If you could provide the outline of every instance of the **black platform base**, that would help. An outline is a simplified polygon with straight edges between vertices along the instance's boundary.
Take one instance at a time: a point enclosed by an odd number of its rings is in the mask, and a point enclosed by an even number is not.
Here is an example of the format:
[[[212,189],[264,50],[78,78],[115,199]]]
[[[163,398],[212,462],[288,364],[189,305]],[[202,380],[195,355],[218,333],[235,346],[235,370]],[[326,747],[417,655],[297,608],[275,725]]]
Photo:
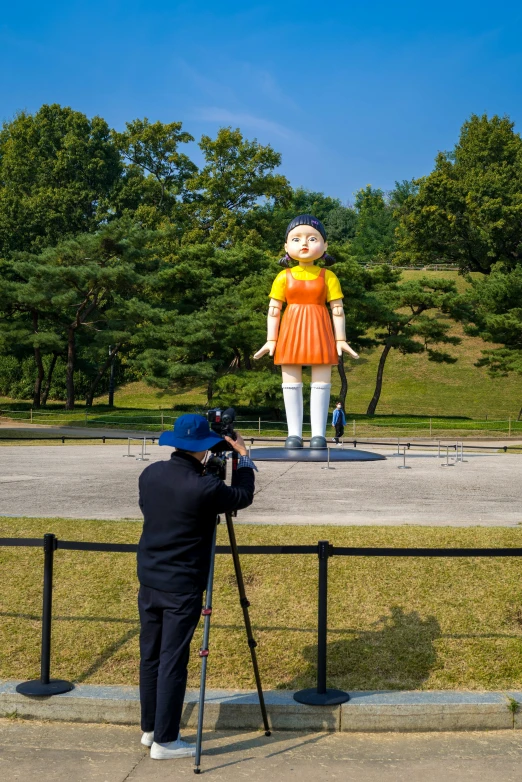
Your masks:
[[[288,449],[276,447],[255,448],[251,450],[251,459],[258,461],[283,461],[306,462],[328,462],[328,451],[329,453],[329,462],[364,461],[386,460],[386,456],[354,448],[343,448],[334,446],[330,448],[318,449],[312,449],[305,447],[298,449]]]
[[[16,691],[27,696],[49,696],[66,693],[74,689],[74,684],[65,680],[52,679],[46,684],[41,682],[41,680],[33,680],[22,683],[16,686]]]
[[[335,689],[327,689],[325,693],[318,693],[317,689],[311,688],[296,692],[293,697],[297,702],[310,705],[316,705],[320,706],[335,705],[341,704],[348,701],[350,698],[349,694],[343,691]]]

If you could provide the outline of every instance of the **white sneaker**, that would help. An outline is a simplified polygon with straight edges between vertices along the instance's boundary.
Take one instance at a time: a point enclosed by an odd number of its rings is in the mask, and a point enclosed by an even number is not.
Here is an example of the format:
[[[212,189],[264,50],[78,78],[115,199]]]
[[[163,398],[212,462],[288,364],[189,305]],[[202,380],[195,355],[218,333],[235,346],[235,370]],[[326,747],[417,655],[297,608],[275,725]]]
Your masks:
[[[152,745],[154,741],[154,732],[144,732],[141,739],[141,744],[145,746],[150,748]]]
[[[196,746],[183,741],[179,738],[175,741],[159,744],[160,743],[153,742],[151,749],[150,756],[152,759],[161,760],[172,759],[182,757],[194,757],[196,752]]]

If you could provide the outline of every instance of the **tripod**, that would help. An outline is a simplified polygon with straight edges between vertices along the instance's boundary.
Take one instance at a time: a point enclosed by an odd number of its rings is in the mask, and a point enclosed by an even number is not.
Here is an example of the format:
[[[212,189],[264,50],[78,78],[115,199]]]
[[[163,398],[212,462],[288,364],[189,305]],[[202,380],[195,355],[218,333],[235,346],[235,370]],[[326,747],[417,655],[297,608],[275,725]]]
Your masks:
[[[225,518],[239,594],[240,604],[242,609],[248,644],[250,651],[262,717],[266,736],[271,736],[258,665],[256,651],[257,643],[254,639],[248,609],[250,604],[246,596],[243,577],[231,512],[226,512]],[[202,660],[196,746],[194,773],[199,774],[201,754],[207,665],[209,650],[210,620],[212,613],[212,600],[214,573],[217,526],[221,521],[218,515],[213,538],[209,573],[206,592],[205,607],[201,610],[204,621],[203,643],[199,653]],[[220,478],[225,479],[226,464],[223,459],[220,471]],[[232,455],[233,471],[237,468],[237,455],[234,451]]]

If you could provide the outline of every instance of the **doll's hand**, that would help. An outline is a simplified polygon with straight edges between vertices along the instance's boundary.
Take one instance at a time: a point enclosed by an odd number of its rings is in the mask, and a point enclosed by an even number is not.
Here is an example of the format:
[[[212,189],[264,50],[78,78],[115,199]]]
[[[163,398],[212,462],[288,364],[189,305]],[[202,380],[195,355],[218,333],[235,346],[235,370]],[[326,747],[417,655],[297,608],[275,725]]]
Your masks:
[[[258,359],[262,357],[268,353],[271,357],[274,355],[277,343],[276,341],[267,341],[263,347],[258,351],[254,354],[253,358]]]
[[[357,359],[359,358],[359,355],[350,347],[346,341],[340,340],[336,342],[337,352],[340,357],[344,351],[345,352],[348,353],[352,358]]]

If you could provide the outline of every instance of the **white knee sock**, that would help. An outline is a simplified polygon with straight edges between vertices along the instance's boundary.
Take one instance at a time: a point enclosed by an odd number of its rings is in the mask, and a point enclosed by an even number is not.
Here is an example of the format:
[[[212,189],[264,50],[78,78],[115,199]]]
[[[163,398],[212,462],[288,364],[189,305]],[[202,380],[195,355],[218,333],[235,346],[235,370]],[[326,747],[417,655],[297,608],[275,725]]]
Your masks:
[[[311,400],[310,404],[312,437],[317,436],[325,436],[329,407],[331,383],[316,382],[311,384]]]
[[[287,423],[289,436],[297,436],[302,438],[303,418],[303,383],[283,383],[282,385]]]

